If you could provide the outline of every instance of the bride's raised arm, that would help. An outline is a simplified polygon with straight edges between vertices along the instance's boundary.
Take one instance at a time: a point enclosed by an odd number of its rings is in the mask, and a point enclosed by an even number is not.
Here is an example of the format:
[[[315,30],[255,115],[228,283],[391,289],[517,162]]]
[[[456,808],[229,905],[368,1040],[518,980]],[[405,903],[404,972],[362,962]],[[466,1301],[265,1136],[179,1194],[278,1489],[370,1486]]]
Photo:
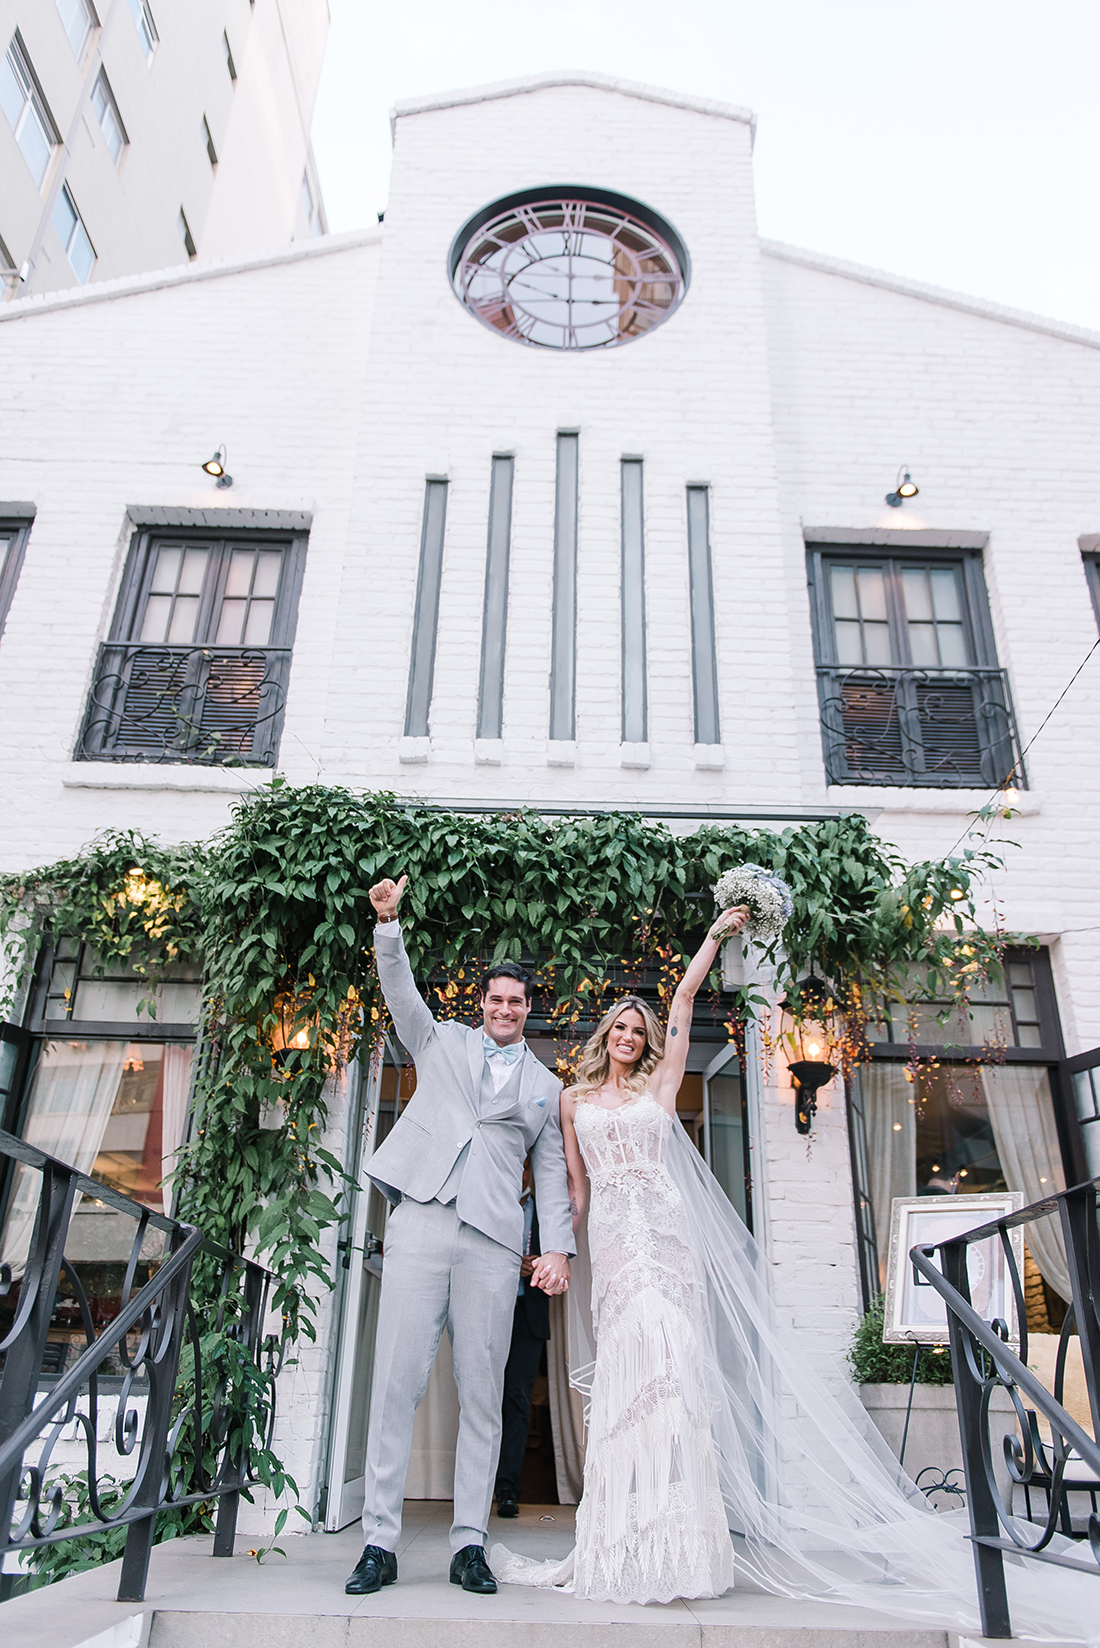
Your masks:
[[[705,982],[724,940],[745,928],[751,914],[748,906],[740,905],[724,912],[716,919],[703,943],[689,964],[674,994],[667,1026],[664,1055],[654,1070],[650,1085],[654,1096],[670,1115],[675,1115],[675,1102],[686,1068],[695,995]]]

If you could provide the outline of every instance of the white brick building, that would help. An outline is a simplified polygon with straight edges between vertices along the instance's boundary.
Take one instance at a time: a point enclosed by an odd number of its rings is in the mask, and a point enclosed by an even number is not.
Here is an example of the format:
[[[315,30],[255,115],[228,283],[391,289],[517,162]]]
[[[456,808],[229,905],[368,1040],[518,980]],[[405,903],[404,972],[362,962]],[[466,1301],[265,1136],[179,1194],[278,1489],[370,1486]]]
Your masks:
[[[319,780],[451,802],[633,808],[653,817],[809,820],[857,808],[907,857],[947,854],[1013,763],[1032,738],[1004,870],[992,887],[1003,924],[1041,943],[1015,961],[1013,1008],[987,1003],[982,1037],[1001,1024],[1009,1042],[1004,1092],[974,1076],[961,1109],[939,1085],[916,1122],[900,1077],[909,1035],[894,1026],[856,1096],[825,1088],[812,1150],[795,1132],[785,1071],[744,1070],[739,1101],[751,1144],[752,1213],[795,1315],[839,1346],[875,1276],[875,1221],[857,1201],[1006,1182],[1008,1113],[1042,1112],[1060,1173],[1100,1172],[1089,1077],[1064,1064],[1100,1044],[1099,897],[1089,823],[1100,784],[1088,760],[1100,693],[1094,657],[1044,727],[1044,717],[1097,638],[1094,555],[1100,540],[1100,336],[760,240],[753,219],[752,120],[747,111],[575,74],[406,103],[396,111],[393,185],[383,228],[241,260],[222,259],[7,306],[0,314],[0,523],[7,531],[9,609],[0,649],[5,816],[0,864],[14,869],[74,851],[99,828],[131,826],[175,840],[208,835],[266,770],[132,758],[162,754],[95,708],[118,652],[156,634],[157,547],[186,539],[206,554],[202,601],[227,543],[285,557],[270,643],[281,625],[285,712],[264,724],[270,763],[294,782]],[[449,278],[448,252],[464,223],[528,190],[538,199],[625,197],[652,233],[670,232],[691,279],[663,323],[618,347],[539,348],[496,334],[463,307]],[[354,1366],[334,1371],[338,1294],[285,1413],[287,1463],[307,1497],[339,1523]],[[638,620],[637,552],[626,518],[641,482],[645,619]],[[219,490],[198,466],[223,444],[234,485]],[[508,491],[510,530],[489,531],[492,486]],[[906,468],[920,494],[895,508],[883,501]],[[357,1131],[362,1089],[336,1112],[343,1138]],[[901,1132],[902,1158],[875,1145]],[[701,1042],[696,1072],[722,1051]]]

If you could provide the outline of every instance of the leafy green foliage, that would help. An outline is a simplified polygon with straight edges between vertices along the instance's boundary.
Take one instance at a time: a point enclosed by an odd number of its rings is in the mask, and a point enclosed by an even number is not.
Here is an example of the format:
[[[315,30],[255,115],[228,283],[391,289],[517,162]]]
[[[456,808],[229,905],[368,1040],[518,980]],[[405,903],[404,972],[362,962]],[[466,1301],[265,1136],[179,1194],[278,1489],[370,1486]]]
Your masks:
[[[322,785],[293,788],[280,779],[240,801],[228,826],[207,844],[166,848],[128,832],[100,837],[80,856],[25,875],[0,877],[0,952],[17,986],[45,928],[92,940],[102,964],[124,961],[153,982],[176,959],[200,960],[204,974],[204,1008],[192,1132],[176,1172],[176,1213],[234,1252],[250,1251],[273,1270],[285,1346],[315,1335],[316,1300],[332,1282],[321,1236],[340,1218],[341,1165],[320,1143],[327,1120],[326,1087],[334,1072],[377,1041],[385,1019],[373,966],[369,885],[385,876],[409,875],[403,930],[414,971],[451,981],[440,992],[445,1009],[472,1004],[470,982],[487,961],[523,958],[537,966],[564,1027],[593,1004],[623,963],[652,962],[667,989],[714,916],[712,888],[722,871],[750,860],[775,870],[791,886],[795,909],[776,955],[780,988],[797,1001],[797,980],[810,969],[828,980],[857,1034],[884,998],[899,999],[919,968],[931,993],[965,999],[967,983],[997,969],[1001,939],[979,932],[970,890],[994,856],[968,848],[958,857],[906,866],[856,814],[779,831],[710,825],[683,836],[633,813],[549,819],[533,812],[474,817]],[[233,1361],[235,1341],[220,1321],[215,1267],[199,1262],[192,1293],[205,1317],[206,1351],[232,1394],[240,1437],[255,1445],[258,1473],[275,1494],[296,1490],[259,1436],[263,1377]],[[746,989],[736,1001],[733,1019],[749,1017],[762,1000]],[[860,1368],[874,1361],[867,1339]],[[181,1412],[189,1382],[181,1372]]]
[[[883,1343],[885,1316],[885,1298],[881,1294],[857,1323],[848,1355],[854,1378],[858,1384],[882,1383],[891,1384],[908,1384],[913,1375],[914,1350],[911,1346]],[[917,1354],[916,1383],[937,1386],[953,1385],[953,1375],[950,1354],[922,1348]]]

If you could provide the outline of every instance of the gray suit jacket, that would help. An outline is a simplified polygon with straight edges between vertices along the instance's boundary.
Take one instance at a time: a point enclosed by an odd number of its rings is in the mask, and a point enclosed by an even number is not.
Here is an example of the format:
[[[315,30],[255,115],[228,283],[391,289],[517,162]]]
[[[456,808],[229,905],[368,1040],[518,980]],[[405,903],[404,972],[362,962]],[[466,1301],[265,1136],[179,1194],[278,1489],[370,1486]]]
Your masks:
[[[391,935],[391,923],[375,929],[375,949],[381,987],[399,1037],[416,1061],[417,1089],[393,1129],[369,1161],[368,1176],[392,1203],[406,1196],[421,1203],[436,1199],[461,1151],[469,1144],[456,1205],[459,1218],[517,1254],[522,1253],[524,1221],[520,1200],[523,1162],[529,1152],[535,1181],[543,1252],[575,1252],[559,1111],[561,1082],[527,1051],[522,1063],[519,1095],[505,1093],[483,1110],[479,1102],[484,1066],[483,1031],[448,1021],[437,1023],[417,989],[399,930]]]

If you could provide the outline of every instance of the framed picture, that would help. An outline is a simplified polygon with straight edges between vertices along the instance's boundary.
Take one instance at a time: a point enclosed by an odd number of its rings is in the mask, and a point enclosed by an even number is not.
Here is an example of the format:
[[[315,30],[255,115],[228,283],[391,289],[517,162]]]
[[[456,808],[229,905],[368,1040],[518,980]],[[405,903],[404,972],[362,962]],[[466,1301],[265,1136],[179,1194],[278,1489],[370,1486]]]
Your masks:
[[[893,1199],[885,1299],[884,1343],[948,1344],[949,1338],[946,1304],[933,1286],[918,1274],[908,1255],[915,1245],[937,1244],[1023,1207],[1023,1193],[1008,1191],[970,1195],[941,1195]],[[968,1271],[972,1307],[987,1323],[998,1317],[1007,1323],[1012,1348],[1019,1348],[1019,1327],[1012,1288],[999,1235],[969,1246]],[[1009,1234],[1021,1280],[1023,1273],[1023,1231],[1018,1228]]]

